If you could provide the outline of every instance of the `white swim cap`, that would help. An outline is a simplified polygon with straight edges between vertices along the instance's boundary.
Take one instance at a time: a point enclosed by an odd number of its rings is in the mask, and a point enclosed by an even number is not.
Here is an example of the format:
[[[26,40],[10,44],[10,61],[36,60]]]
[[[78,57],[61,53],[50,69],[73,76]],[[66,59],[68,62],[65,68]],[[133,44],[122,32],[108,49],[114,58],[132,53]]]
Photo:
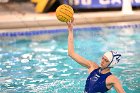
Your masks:
[[[118,53],[113,51],[108,51],[110,52],[107,52],[103,55],[107,57],[110,62],[110,64],[106,67],[114,67],[114,65],[118,63],[120,60],[121,54]]]

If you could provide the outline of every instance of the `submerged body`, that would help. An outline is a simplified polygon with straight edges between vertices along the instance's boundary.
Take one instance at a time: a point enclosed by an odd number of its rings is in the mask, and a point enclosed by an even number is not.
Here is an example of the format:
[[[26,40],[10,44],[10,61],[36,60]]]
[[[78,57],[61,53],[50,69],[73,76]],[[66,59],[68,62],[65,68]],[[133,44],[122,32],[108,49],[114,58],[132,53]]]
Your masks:
[[[93,70],[88,77],[86,81],[85,89],[84,92],[87,93],[94,93],[99,92],[103,93],[108,91],[109,90],[106,86],[106,78],[111,75],[113,74],[110,72],[109,72],[105,74],[100,73],[100,68]]]

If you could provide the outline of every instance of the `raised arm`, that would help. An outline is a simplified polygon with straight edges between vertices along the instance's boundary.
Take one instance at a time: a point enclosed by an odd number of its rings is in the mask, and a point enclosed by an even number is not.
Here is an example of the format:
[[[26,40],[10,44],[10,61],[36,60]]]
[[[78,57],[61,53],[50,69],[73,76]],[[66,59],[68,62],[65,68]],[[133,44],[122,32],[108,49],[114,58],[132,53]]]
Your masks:
[[[74,42],[73,31],[73,27],[74,17],[71,22],[67,22],[68,28],[68,55],[78,63],[83,66],[87,67],[88,69],[92,69],[92,70],[99,67],[98,66],[97,64],[86,59],[82,57],[76,53],[75,54],[74,47]]]

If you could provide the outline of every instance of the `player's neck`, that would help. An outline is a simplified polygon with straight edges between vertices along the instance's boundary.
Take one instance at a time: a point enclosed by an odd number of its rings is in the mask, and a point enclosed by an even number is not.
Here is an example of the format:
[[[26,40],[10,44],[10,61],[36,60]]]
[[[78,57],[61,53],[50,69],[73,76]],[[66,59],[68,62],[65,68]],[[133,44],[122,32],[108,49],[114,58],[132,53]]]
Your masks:
[[[106,68],[101,71],[102,74],[106,74],[106,73],[110,72],[110,68]]]

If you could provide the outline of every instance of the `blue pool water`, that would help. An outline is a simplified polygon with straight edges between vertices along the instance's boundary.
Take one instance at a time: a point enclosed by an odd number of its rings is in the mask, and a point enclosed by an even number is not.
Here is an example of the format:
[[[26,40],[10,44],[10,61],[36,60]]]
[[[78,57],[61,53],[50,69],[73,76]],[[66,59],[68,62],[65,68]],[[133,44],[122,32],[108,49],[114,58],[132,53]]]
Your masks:
[[[81,66],[71,59],[67,54],[67,32],[64,28],[63,31],[59,30],[60,32],[58,36],[55,29],[54,33],[46,33],[45,31],[40,34],[45,33],[45,37],[50,37],[40,41],[34,41],[31,39],[15,39],[17,35],[12,33],[7,33],[1,34],[1,37],[12,36],[12,39],[6,40],[0,38],[0,93],[83,93],[84,88],[86,79],[88,75],[87,69]],[[123,54],[122,59],[120,63],[116,67],[111,70],[113,74],[115,74],[120,80],[126,93],[140,93],[140,68],[139,70],[140,63],[139,59],[140,53],[140,33],[139,29],[140,27],[134,26],[133,27],[129,25],[130,26],[117,27],[115,26],[98,28],[92,27],[81,28],[75,29],[74,35],[75,39],[75,51],[84,57],[88,59],[97,62],[99,65],[102,56],[106,51],[111,50],[116,50]],[[116,93],[113,88],[107,93]],[[30,37],[31,33],[26,36]],[[25,35],[23,34],[17,33],[20,35]]]

